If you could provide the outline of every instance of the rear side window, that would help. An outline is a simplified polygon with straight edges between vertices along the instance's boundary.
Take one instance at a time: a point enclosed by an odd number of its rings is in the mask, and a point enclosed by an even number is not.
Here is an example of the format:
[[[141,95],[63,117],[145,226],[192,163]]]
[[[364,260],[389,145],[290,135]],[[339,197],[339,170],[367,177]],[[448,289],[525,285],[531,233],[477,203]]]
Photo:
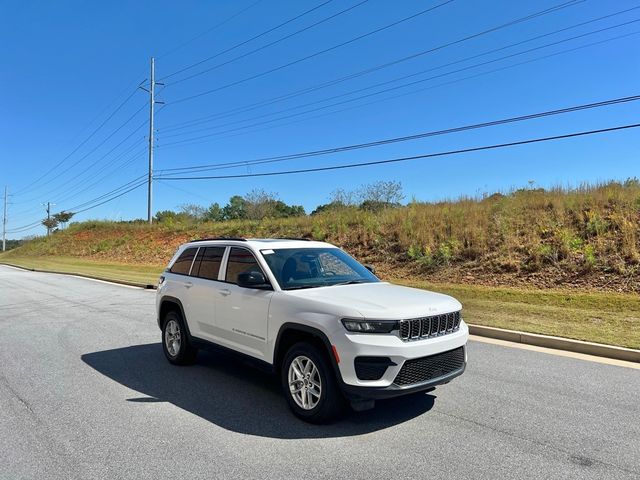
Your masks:
[[[191,273],[194,276],[212,280],[218,280],[218,275],[223,256],[225,251],[225,247],[209,247],[205,248],[201,248]]]
[[[255,271],[263,273],[262,270],[251,252],[242,248],[231,248],[227,265],[226,280],[227,282],[237,284],[238,275],[241,273]]]
[[[170,269],[170,272],[178,274],[188,275],[195,255],[198,248],[189,248],[184,251],[174,263]]]

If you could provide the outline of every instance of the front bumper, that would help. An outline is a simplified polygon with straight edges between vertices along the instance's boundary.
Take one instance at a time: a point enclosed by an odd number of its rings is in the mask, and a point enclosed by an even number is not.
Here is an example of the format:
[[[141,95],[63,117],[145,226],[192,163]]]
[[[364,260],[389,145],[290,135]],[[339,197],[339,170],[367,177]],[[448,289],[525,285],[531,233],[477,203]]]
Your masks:
[[[466,345],[469,333],[467,325],[462,320],[457,331],[436,337],[406,342],[394,335],[356,334],[335,331],[332,336],[340,358],[338,366],[343,389],[348,396],[356,395],[360,397],[379,398],[385,398],[428,389],[447,382],[463,373],[466,365],[466,347],[463,367],[439,377],[430,379],[424,382],[403,386],[393,384],[406,361],[439,354],[453,350]],[[388,358],[391,364],[380,378],[376,380],[363,380],[357,376],[354,362],[356,357],[381,357]]]
[[[400,386],[393,384],[386,387],[373,387],[348,385],[343,382],[342,389],[345,395],[351,400],[366,399],[385,399],[419,392],[432,390],[438,385],[446,384],[456,377],[461,375],[466,370],[466,360],[461,369],[448,373],[448,374],[419,383],[406,386]]]

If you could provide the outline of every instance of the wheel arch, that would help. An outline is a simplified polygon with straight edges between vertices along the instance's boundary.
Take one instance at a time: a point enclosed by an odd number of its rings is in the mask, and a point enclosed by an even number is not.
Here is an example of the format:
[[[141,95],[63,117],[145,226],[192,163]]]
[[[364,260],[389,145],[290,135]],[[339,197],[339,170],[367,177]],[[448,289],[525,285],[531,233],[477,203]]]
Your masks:
[[[168,312],[173,311],[178,311],[182,317],[188,335],[191,336],[187,319],[184,310],[182,303],[178,298],[170,296],[164,296],[161,300],[157,322],[160,329],[164,326],[162,324],[165,316]]]
[[[336,359],[333,353],[332,345],[325,333],[318,329],[310,326],[293,322],[286,322],[280,328],[277,335],[274,348],[273,366],[275,371],[279,371],[285,355],[287,351],[292,345],[301,341],[307,341],[321,348],[329,360],[332,366],[337,379],[341,383],[342,379]]]

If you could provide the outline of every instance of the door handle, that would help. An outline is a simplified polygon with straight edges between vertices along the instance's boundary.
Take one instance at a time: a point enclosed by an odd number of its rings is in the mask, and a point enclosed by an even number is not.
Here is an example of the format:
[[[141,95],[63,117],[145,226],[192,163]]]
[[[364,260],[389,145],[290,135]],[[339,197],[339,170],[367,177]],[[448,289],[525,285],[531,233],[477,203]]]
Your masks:
[[[192,287],[193,285],[193,283],[191,282],[185,282],[184,285],[184,287],[188,289]]]
[[[228,289],[221,289],[220,291],[219,289],[219,294],[224,295],[222,296],[227,296],[231,294],[231,291]]]

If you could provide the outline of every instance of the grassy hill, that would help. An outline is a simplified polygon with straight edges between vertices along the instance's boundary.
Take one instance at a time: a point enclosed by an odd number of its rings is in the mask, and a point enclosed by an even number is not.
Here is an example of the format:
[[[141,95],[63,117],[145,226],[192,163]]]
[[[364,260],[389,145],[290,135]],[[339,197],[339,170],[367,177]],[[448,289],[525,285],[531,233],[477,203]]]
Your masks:
[[[465,305],[468,319],[476,323],[640,348],[640,198],[640,184],[634,179],[623,184],[613,183],[569,189],[526,189],[479,199],[464,199],[435,203],[412,202],[408,206],[371,211],[355,207],[328,209],[317,215],[256,221],[240,220],[221,222],[170,221],[150,226],[143,222],[115,222],[93,221],[72,224],[66,230],[32,240],[0,256],[0,261],[38,268],[85,273],[143,282],[154,282],[179,244],[194,238],[223,236],[272,237],[301,237],[328,241],[344,248],[361,261],[374,264],[383,279],[425,288],[433,288],[459,296]]]
[[[640,292],[640,184],[632,179],[624,184],[611,183],[568,190],[519,190],[507,195],[497,194],[481,199],[465,199],[429,204],[415,202],[407,206],[374,212],[351,207],[325,211],[319,215],[257,221],[199,222],[172,222],[150,226],[143,222],[120,223],[95,221],[72,224],[67,230],[33,240],[1,257],[6,260],[28,256],[64,256],[142,265],[164,265],[180,243],[196,237],[225,236],[272,237],[302,237],[328,241],[343,247],[361,260],[375,264],[382,273],[398,278],[446,281],[455,283],[510,286],[560,287],[628,292]]]

